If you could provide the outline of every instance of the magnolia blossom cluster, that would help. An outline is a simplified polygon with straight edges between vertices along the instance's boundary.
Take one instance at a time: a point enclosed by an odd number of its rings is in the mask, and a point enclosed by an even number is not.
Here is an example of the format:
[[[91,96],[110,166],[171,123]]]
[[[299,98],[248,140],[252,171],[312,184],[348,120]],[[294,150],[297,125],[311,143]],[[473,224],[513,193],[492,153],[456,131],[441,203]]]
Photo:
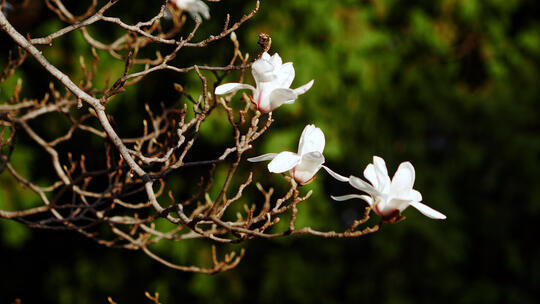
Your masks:
[[[312,87],[314,80],[312,80],[300,87],[295,89],[290,88],[295,76],[295,71],[292,62],[283,63],[281,57],[276,53],[271,56],[265,51],[261,57],[252,64],[252,73],[256,86],[254,87],[248,84],[238,83],[229,83],[218,86],[215,91],[216,95],[221,95],[235,92],[242,89],[250,89],[253,93],[253,101],[259,111],[265,113],[269,113],[284,104],[290,104],[294,103],[298,96],[305,93]]]
[[[334,200],[341,201],[352,199],[361,199],[368,203],[374,212],[384,218],[392,218],[401,214],[408,206],[412,206],[428,217],[435,219],[445,219],[446,216],[422,203],[422,194],[413,188],[415,177],[415,171],[413,165],[409,162],[402,162],[391,180],[385,162],[381,157],[373,156],[373,163],[368,165],[363,173],[367,181],[352,175],[346,177],[333,171],[324,165],[325,161],[323,154],[325,143],[325,136],[321,129],[310,123],[304,129],[300,137],[297,152],[284,151],[279,153],[270,153],[247,159],[251,162],[271,161],[268,165],[268,170],[273,173],[283,173],[288,171],[291,177],[301,185],[309,184],[315,177],[317,172],[322,168],[338,181],[345,182],[364,193],[332,197]],[[252,63],[252,73],[255,83],[255,87],[248,84],[238,83],[229,83],[218,86],[215,90],[215,95],[222,95],[232,93],[242,89],[248,89],[252,91],[253,95],[251,100],[256,108],[263,113],[268,113],[273,111],[283,104],[293,104],[298,96],[308,91],[313,85],[313,80],[295,89],[290,88],[295,75],[295,71],[291,62],[283,63],[281,57],[276,53],[271,56],[265,51],[260,58]]]
[[[347,181],[347,178],[336,173],[324,165],[325,159],[322,153],[325,145],[325,138],[323,132],[318,128],[313,125],[307,125],[304,129],[300,138],[297,153],[285,151],[278,154],[274,153],[265,154],[257,157],[249,158],[248,161],[253,162],[272,160],[268,165],[269,172],[280,173],[288,171],[293,178],[301,185],[311,182],[314,178],[319,169],[323,168],[329,173],[337,179],[341,181]]]
[[[377,156],[373,156],[373,163],[368,165],[364,171],[364,177],[369,181],[367,182],[358,177],[350,176],[348,182],[357,189],[369,195],[350,194],[331,198],[340,201],[358,198],[364,200],[371,206],[376,213],[384,217],[389,217],[395,214],[399,214],[410,205],[429,217],[435,219],[446,219],[445,215],[429,207],[421,202],[422,196],[418,191],[413,188],[415,177],[415,171],[413,165],[409,162],[405,162],[401,163],[391,180],[384,160]]]

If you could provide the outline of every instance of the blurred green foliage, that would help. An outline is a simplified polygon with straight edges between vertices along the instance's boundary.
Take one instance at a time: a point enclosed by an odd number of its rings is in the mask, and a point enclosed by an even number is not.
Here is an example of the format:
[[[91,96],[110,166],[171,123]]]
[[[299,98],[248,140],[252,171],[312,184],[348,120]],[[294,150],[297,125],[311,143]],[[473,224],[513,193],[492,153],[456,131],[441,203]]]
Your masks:
[[[405,211],[406,221],[384,227],[375,235],[351,240],[325,240],[309,237],[293,237],[275,241],[261,240],[246,243],[247,255],[237,269],[213,276],[180,273],[163,267],[141,254],[99,247],[77,235],[52,231],[32,231],[18,224],[1,220],[2,248],[1,265],[10,267],[3,274],[1,291],[7,302],[21,296],[23,302],[58,303],[105,303],[108,295],[120,303],[143,302],[143,291],[160,292],[163,303],[356,303],[360,302],[397,303],[535,303],[540,296],[540,254],[535,227],[540,219],[540,106],[540,6],[536,1],[516,0],[362,1],[350,0],[263,0],[258,15],[237,32],[243,51],[257,56],[257,34],[264,31],[272,36],[272,52],[278,52],[285,61],[293,61],[297,73],[293,88],[315,78],[315,85],[293,105],[283,106],[274,113],[275,123],[251,154],[295,150],[302,128],[310,122],[325,130],[327,165],[339,173],[359,175],[374,154],[385,158],[392,173],[401,161],[411,160],[417,171],[416,189],[420,189],[427,204],[448,215],[447,221],[433,221],[412,210]],[[194,74],[180,76],[166,72],[156,73],[111,102],[111,114],[129,111],[129,115],[114,116],[125,135],[139,130],[145,102],[152,106],[178,99],[171,82],[178,82],[196,95],[201,85]],[[340,228],[361,212],[363,205],[360,201],[332,202],[328,197],[355,191],[320,172],[317,179],[301,191],[313,190],[313,197],[300,208],[298,224],[330,229]],[[49,59],[81,78],[77,64],[79,54],[91,59],[90,51],[77,32],[60,41],[62,47],[45,52]],[[178,263],[205,263],[211,254],[206,241],[156,245],[156,249]],[[40,69],[29,59],[24,68],[0,86],[0,98],[9,97],[18,77],[24,80],[26,96],[38,96],[49,86],[30,72]],[[233,18],[254,7],[254,1],[232,0],[209,4],[213,17],[201,27],[205,34],[219,31],[225,12],[232,12]],[[230,42],[225,40],[197,53],[188,53],[174,63],[181,65],[194,61],[222,66],[231,50]],[[221,147],[231,140],[223,112],[207,122],[200,135],[207,147]],[[1,174],[0,206],[25,206],[33,200]],[[283,188],[283,177],[268,175],[263,164],[244,164],[240,175],[255,167],[255,179],[267,186],[275,184],[278,190]],[[95,83],[102,88],[109,76],[114,81],[124,66],[100,53],[100,64],[108,69]],[[33,175],[33,152],[21,142],[13,156],[28,160],[27,174]],[[63,25],[48,16],[35,31],[41,35]],[[135,20],[149,9],[145,6],[123,6]],[[190,183],[174,175],[176,191],[188,191]],[[255,191],[246,195],[251,200],[261,199]],[[104,36],[106,27],[90,28]]]

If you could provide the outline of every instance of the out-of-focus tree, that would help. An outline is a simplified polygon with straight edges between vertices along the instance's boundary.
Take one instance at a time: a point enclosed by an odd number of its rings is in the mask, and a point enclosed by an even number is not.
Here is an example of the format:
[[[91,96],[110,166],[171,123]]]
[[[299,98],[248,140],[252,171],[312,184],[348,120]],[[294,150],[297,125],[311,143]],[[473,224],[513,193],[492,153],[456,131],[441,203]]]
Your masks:
[[[259,32],[271,34],[273,49],[295,64],[297,85],[314,78],[316,85],[293,106],[281,108],[271,128],[248,156],[293,149],[299,132],[308,121],[325,130],[327,163],[337,171],[359,176],[373,154],[384,156],[392,172],[403,159],[412,160],[418,173],[417,186],[429,204],[449,215],[445,224],[422,219],[413,212],[405,212],[407,219],[391,229],[384,227],[375,237],[358,240],[319,240],[312,238],[296,237],[272,241],[259,240],[245,244],[248,254],[235,270],[214,276],[181,274],[164,270],[136,255],[101,250],[70,235],[61,235],[76,243],[75,248],[56,251],[45,270],[36,272],[48,282],[42,292],[51,302],[72,303],[82,294],[97,303],[107,295],[120,302],[143,298],[142,293],[134,294],[132,289],[158,291],[164,304],[179,301],[209,303],[252,302],[269,303],[356,303],[360,301],[391,303],[430,303],[434,301],[461,303],[534,303],[538,297],[540,251],[534,233],[540,210],[538,199],[540,138],[538,134],[540,31],[537,2],[521,0],[361,1],[303,0],[264,0],[256,17],[235,32],[244,49],[255,57],[260,51],[256,45]],[[320,177],[304,188],[314,191],[308,203],[300,208],[296,223],[316,223],[316,228],[325,229],[348,225],[363,209],[364,203],[333,203],[325,193],[338,195],[350,193],[351,188],[333,180]],[[165,84],[172,76],[193,96],[200,81],[194,73],[174,76],[165,73],[144,80],[144,89],[130,88],[110,104],[113,113],[133,106],[133,100],[151,100],[156,91],[173,96],[178,93]],[[37,251],[40,244],[31,236],[36,234],[55,247],[65,246],[64,241],[44,232],[30,232],[9,221],[2,221],[3,242],[10,245],[9,257],[16,260],[18,253]],[[203,261],[211,255],[210,250],[201,250],[197,240],[180,246],[163,246],[156,249],[182,263]],[[206,120],[199,142],[205,144],[200,153],[223,146],[225,136],[211,136],[217,132],[227,132],[225,117]],[[231,0],[220,4],[208,3],[214,17],[200,27],[216,27],[226,12],[242,12],[252,10],[253,2]],[[61,41],[65,48],[45,54],[77,73],[67,50],[85,53],[81,37],[74,36]],[[186,53],[182,58],[187,63],[207,58],[210,65],[226,62],[230,41],[215,42],[223,51],[210,53],[204,49]],[[259,170],[252,177],[265,185],[276,184],[276,191],[286,190],[281,178]],[[126,134],[138,129],[143,116],[125,118],[118,126]],[[36,29],[42,36],[61,28],[62,24],[49,18]],[[139,2],[130,7],[130,21],[134,22],[149,9],[145,3]],[[36,157],[30,148],[13,155],[23,169],[26,160]],[[29,194],[17,193],[8,199],[20,206],[32,200]],[[124,65],[102,57],[101,62],[122,75]],[[175,178],[175,192],[188,188],[181,178]],[[241,72],[232,72],[225,82],[236,81]],[[39,96],[37,88],[24,87],[31,96]],[[16,84],[16,75],[5,85],[12,90]],[[31,66],[35,75],[42,75],[38,66]],[[40,280],[36,279],[30,285],[39,290]],[[257,192],[244,194],[255,199]],[[29,175],[33,167],[28,167],[24,173]],[[23,282],[18,275],[12,282]]]

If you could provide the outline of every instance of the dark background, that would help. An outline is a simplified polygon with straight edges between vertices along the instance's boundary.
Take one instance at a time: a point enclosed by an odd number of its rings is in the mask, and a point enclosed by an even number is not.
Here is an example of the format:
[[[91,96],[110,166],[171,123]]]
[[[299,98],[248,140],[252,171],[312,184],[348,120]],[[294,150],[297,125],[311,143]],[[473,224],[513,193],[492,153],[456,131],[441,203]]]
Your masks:
[[[178,272],[164,267],[138,252],[103,247],[73,232],[33,230],[12,221],[0,220],[0,302],[9,303],[19,297],[23,303],[106,303],[108,295],[120,303],[145,303],[144,291],[159,292],[162,303],[434,303],[536,303],[540,297],[540,252],[536,227],[540,218],[540,119],[539,112],[540,8],[538,2],[521,0],[360,1],[308,0],[265,0],[257,16],[236,33],[243,51],[255,57],[259,50],[256,43],[259,31],[272,35],[272,52],[278,52],[285,61],[293,61],[297,73],[293,88],[315,78],[315,86],[292,105],[284,106],[274,112],[275,123],[249,155],[295,149],[303,126],[313,122],[325,132],[327,165],[339,173],[360,175],[374,154],[386,159],[391,175],[402,161],[411,161],[416,169],[416,187],[423,195],[425,203],[447,215],[447,221],[430,220],[412,208],[405,210],[406,221],[384,226],[375,234],[358,239],[332,240],[304,236],[246,242],[247,255],[236,269],[214,276]],[[172,83],[176,81],[195,93],[199,90],[197,76],[163,72],[154,74],[113,101],[109,108],[117,121],[122,135],[138,134],[145,103],[171,102],[177,99]],[[299,225],[338,230],[363,209],[362,201],[333,202],[328,196],[349,193],[354,190],[323,173],[303,191],[314,190],[314,196],[300,208]],[[91,53],[78,32],[56,41],[52,48],[42,47],[46,56],[76,80],[81,74],[77,56]],[[0,103],[10,96],[18,78],[23,79],[25,98],[42,97],[52,79],[30,58],[18,72],[0,86]],[[45,8],[34,14],[12,13],[11,20],[20,31],[38,37],[65,26]],[[46,157],[27,139],[21,138],[13,160],[26,175],[46,182]],[[204,22],[198,34],[201,38],[219,32],[227,11],[235,18],[255,7],[254,1],[209,2],[212,19]],[[174,63],[180,66],[204,63],[224,66],[232,51],[230,40],[224,39],[203,50],[188,50]],[[7,173],[0,173],[0,207],[10,210],[32,205],[37,200],[10,179]],[[199,263],[209,257],[208,243],[199,241],[183,244],[165,244],[159,250],[181,263]],[[200,151],[218,149],[233,140],[226,127],[226,115],[216,116],[201,133]],[[128,23],[158,12],[160,1],[131,2],[122,0],[107,14],[120,16]],[[124,65],[101,53],[102,73],[95,82],[99,88],[107,76],[119,77]],[[241,170],[255,169],[255,179],[268,186],[283,179],[279,176],[268,176],[263,165],[255,166],[245,163]],[[103,23],[90,27],[90,31],[111,42],[120,32]],[[5,34],[0,34],[1,67],[12,44]],[[191,180],[176,176],[180,197]],[[54,124],[44,121],[44,133],[59,134]],[[72,145],[71,150],[88,146]]]

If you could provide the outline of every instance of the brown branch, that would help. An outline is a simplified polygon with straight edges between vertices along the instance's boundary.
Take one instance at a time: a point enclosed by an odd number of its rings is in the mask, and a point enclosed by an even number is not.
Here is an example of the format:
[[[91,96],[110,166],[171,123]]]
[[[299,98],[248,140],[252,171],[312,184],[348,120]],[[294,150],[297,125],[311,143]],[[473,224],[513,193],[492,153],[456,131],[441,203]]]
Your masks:
[[[232,25],[228,14],[219,33],[194,42],[200,27],[199,20],[184,37],[177,38],[184,29],[185,18],[176,18],[166,31],[159,24],[165,13],[165,5],[150,19],[132,24],[125,23],[122,16],[103,16],[118,0],[110,0],[96,11],[98,1],[94,0],[81,16],[74,16],[60,0],[46,0],[47,6],[69,25],[41,38],[27,39],[13,28],[0,12],[0,29],[7,33],[19,50],[17,58],[9,52],[7,64],[0,75],[0,81],[7,79],[31,55],[45,71],[61,83],[61,90],[51,83],[41,99],[26,99],[22,80],[18,80],[13,93],[7,102],[0,105],[0,172],[6,171],[6,177],[29,189],[39,197],[41,205],[21,210],[0,210],[0,217],[15,220],[31,227],[58,230],[74,230],[104,246],[139,250],[163,265],[178,270],[211,274],[228,270],[238,265],[244,254],[243,248],[238,254],[228,253],[219,259],[215,245],[211,247],[211,265],[207,267],[178,265],[156,254],[151,248],[156,243],[201,239],[212,244],[234,244],[257,238],[269,239],[298,234],[329,238],[347,238],[358,237],[377,231],[383,222],[371,227],[365,227],[371,210],[367,208],[362,216],[342,231],[319,231],[309,227],[298,227],[297,215],[301,213],[303,203],[310,198],[312,191],[305,193],[294,180],[284,174],[291,187],[278,195],[272,187],[266,190],[258,183],[253,184],[254,172],[245,172],[244,155],[273,123],[272,113],[262,114],[252,106],[253,97],[244,93],[240,99],[241,111],[232,106],[234,95],[215,96],[212,89],[234,70],[240,71],[238,81],[243,82],[245,73],[251,68],[248,54],[243,55],[234,31],[255,15],[259,8],[258,0],[255,8]],[[134,137],[123,137],[116,131],[113,113],[107,112],[107,105],[130,86],[161,70],[196,74],[200,81],[198,94],[189,94],[180,83],[173,83],[179,94],[177,103],[163,101],[159,110],[151,103],[145,105],[146,115]],[[91,51],[89,58],[80,55],[78,63],[82,72],[80,79],[72,79],[49,61],[36,46],[51,45],[55,40],[79,30]],[[23,134],[32,140],[22,142],[37,148],[39,156],[48,155],[50,168],[44,175],[52,180],[47,186],[41,186],[13,166],[11,155],[18,152],[17,139]],[[225,66],[191,65],[177,66],[172,63],[189,47],[205,47],[230,35],[233,50]],[[226,115],[222,121],[232,127],[229,142],[207,159],[201,159],[197,152],[204,148],[199,141],[202,124],[212,115]],[[104,50],[105,55],[124,63],[123,73],[116,81],[108,79],[101,90],[94,85],[96,75],[100,75],[100,56],[95,49]],[[109,44],[90,36],[88,27],[101,21],[121,30],[122,34]],[[99,153],[90,149],[69,151],[64,148],[85,141],[88,137],[105,148]],[[52,135],[42,125],[58,115],[63,118],[61,132]],[[192,192],[175,193],[173,179],[180,175]],[[216,179],[218,163],[226,172],[223,179]],[[262,48],[268,50],[271,38],[266,34]],[[163,219],[170,223],[166,229],[156,223]],[[147,56],[148,50],[149,45],[156,48],[155,55]],[[276,224],[285,219],[288,223],[279,230]],[[252,189],[257,199],[249,197]],[[157,295],[147,297],[158,301]]]

